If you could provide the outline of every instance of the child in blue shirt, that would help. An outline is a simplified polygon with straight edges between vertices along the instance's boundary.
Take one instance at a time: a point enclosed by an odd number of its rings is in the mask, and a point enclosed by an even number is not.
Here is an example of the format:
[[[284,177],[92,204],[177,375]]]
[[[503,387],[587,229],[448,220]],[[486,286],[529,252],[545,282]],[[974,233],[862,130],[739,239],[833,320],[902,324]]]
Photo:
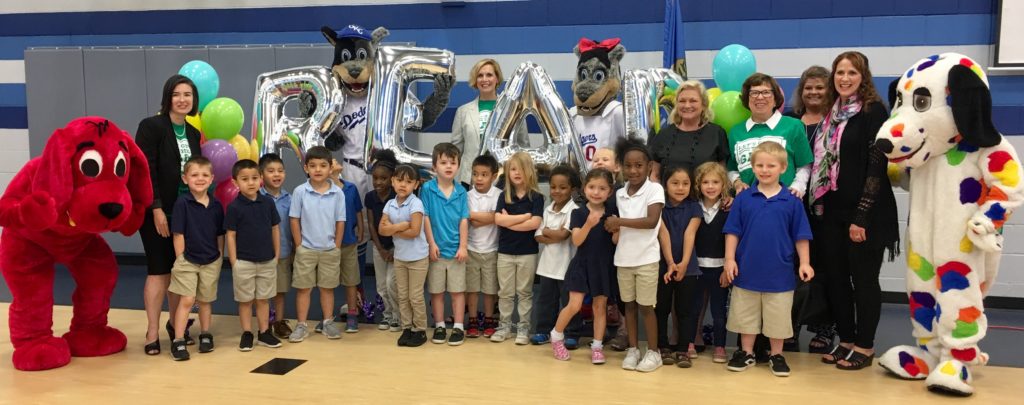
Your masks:
[[[668,166],[661,174],[666,196],[666,203],[661,215],[662,221],[659,231],[659,240],[663,257],[659,273],[661,277],[658,284],[655,311],[657,320],[659,348],[663,364],[675,364],[681,368],[688,368],[693,365],[688,353],[695,333],[697,313],[695,302],[700,272],[694,253],[695,239],[701,221],[702,211],[698,202],[690,194],[692,187],[690,174],[686,166]],[[674,308],[677,318],[672,324],[677,333],[678,345],[674,351],[669,347],[668,318]]]
[[[340,256],[340,284],[345,287],[347,308],[346,325],[345,333],[358,333],[358,287],[361,281],[361,267],[359,263],[359,253],[357,247],[364,242],[363,206],[357,186],[353,183],[341,178],[343,165],[335,159],[332,163],[331,178],[334,184],[342,189],[345,198],[346,216],[345,232],[342,241]]]
[[[271,328],[276,336],[283,339],[288,338],[293,331],[285,318],[285,297],[291,285],[294,249],[290,226],[286,223],[279,225],[279,255],[277,263],[276,295],[273,299],[274,311],[276,318],[271,324]],[[260,193],[272,199],[281,220],[285,221],[288,217],[291,204],[291,194],[282,187],[285,177],[285,169],[283,161],[276,153],[268,153],[260,158],[259,166],[263,184]]]
[[[419,172],[412,166],[403,164],[396,167],[391,182],[397,196],[386,203],[378,228],[380,235],[393,237],[395,274],[398,293],[398,300],[403,331],[398,340],[398,346],[417,347],[425,344],[427,323],[424,296],[424,284],[426,280],[429,263],[428,246],[423,225],[424,213],[423,205],[419,198],[413,193],[419,184]]]

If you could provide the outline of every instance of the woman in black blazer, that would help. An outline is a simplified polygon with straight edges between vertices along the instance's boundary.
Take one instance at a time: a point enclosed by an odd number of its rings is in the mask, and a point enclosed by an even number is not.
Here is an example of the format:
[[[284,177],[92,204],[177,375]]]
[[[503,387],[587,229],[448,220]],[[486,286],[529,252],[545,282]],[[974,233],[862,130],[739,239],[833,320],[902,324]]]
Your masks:
[[[194,115],[197,111],[199,102],[197,88],[189,78],[175,74],[166,81],[162,92],[160,113],[140,121],[135,141],[146,156],[150,170],[154,199],[148,210],[139,232],[147,259],[148,275],[144,289],[144,302],[148,320],[145,351],[149,355],[160,354],[158,334],[163,302],[166,294],[170,308],[177,308],[179,296],[168,292],[171,268],[176,260],[169,226],[174,204],[180,194],[189,191],[181,180],[183,164],[189,157],[201,155],[199,130],[193,127],[185,121],[185,115]],[[169,323],[166,327],[173,340],[173,329]]]

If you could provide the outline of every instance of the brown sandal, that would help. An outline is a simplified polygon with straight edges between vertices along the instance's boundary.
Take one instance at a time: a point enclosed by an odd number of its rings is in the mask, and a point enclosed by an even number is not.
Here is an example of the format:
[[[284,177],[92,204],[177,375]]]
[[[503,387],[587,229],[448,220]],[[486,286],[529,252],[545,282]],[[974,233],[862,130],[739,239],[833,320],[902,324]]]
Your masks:
[[[826,364],[837,364],[839,360],[846,359],[851,353],[852,349],[844,347],[842,345],[838,345],[829,352],[829,353],[822,357],[822,362]],[[830,358],[826,358],[825,356],[830,356]]]

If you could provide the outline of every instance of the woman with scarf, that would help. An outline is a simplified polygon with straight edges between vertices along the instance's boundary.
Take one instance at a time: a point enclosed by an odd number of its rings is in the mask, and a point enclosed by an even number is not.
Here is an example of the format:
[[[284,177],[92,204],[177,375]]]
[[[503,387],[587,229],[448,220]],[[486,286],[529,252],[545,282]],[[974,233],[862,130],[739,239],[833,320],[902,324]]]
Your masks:
[[[881,293],[878,279],[885,251],[889,250],[889,260],[893,260],[898,251],[899,238],[895,198],[886,172],[887,160],[881,151],[874,146],[875,136],[889,116],[873,84],[867,58],[859,52],[844,52],[834,59],[828,92],[830,109],[813,137],[812,147],[815,158],[812,168],[808,199],[812,215],[820,222],[820,232],[815,234],[815,242],[819,247],[820,267],[815,269],[826,285],[830,310],[837,323],[840,342],[831,352],[823,356],[822,361],[844,370],[859,370],[872,364],[875,334],[880,317]]]

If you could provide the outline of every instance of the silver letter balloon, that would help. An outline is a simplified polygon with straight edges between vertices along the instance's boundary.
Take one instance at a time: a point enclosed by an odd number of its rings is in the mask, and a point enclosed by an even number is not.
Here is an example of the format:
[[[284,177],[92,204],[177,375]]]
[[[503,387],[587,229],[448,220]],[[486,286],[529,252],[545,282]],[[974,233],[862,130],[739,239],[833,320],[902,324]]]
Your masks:
[[[483,140],[485,147],[500,163],[505,163],[513,154],[526,150],[539,168],[545,169],[569,161],[570,151],[572,155],[572,164],[585,173],[587,169],[581,145],[568,110],[558,93],[553,81],[542,67],[532,62],[525,62],[520,65],[509,80],[507,86],[498,99],[484,131]],[[528,113],[537,119],[545,138],[545,145],[539,148],[529,149],[522,147],[529,143],[515,138],[516,128]]]
[[[658,117],[659,102],[663,97],[667,87],[676,87],[685,80],[672,70],[663,68],[650,68],[646,69],[635,69],[627,71],[624,76],[623,85],[625,134],[631,138],[639,138],[647,141],[650,136],[655,134],[660,125]],[[673,106],[675,100],[670,100]],[[674,108],[670,105],[668,111]]]
[[[321,66],[307,66],[265,73],[258,76],[254,100],[252,133],[261,157],[268,153],[276,153],[280,155],[283,148],[292,149],[301,163],[304,159],[305,152],[314,146],[324,146],[324,137],[332,132],[339,122],[335,118],[340,114],[345,101],[345,95],[329,68]],[[291,117],[284,114],[287,101],[298,100],[301,93],[309,93],[315,101],[315,110],[306,118]]]
[[[369,166],[374,149],[388,149],[394,152],[398,161],[428,169],[432,168],[431,154],[418,151],[408,147],[405,142],[405,129],[419,129],[422,125],[422,115],[423,107],[409,89],[411,83],[418,80],[430,80],[439,75],[455,76],[455,62],[454,55],[450,50],[396,46],[382,46],[377,51],[368,104],[367,138],[364,159],[365,165]]]

